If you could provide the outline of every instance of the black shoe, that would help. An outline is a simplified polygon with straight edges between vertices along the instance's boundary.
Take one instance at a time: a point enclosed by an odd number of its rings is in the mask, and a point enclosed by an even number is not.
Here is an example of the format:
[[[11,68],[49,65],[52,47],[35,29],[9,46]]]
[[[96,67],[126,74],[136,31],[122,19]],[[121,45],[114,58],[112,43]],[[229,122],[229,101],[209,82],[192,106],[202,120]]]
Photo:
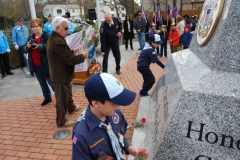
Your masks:
[[[142,48],[137,49],[140,50],[142,50]]]
[[[41,105],[42,106],[44,106],[52,101],[52,99],[48,100],[44,100]]]
[[[144,94],[139,93],[139,96],[142,97],[150,96],[148,93],[144,95]]]
[[[120,71],[116,71],[116,74],[120,75],[122,73]]]
[[[2,77],[6,77],[6,74],[4,73],[3,72]]]
[[[6,72],[7,75],[14,75],[14,73],[10,71]]]
[[[131,50],[134,50],[132,47]]]
[[[125,49],[128,50],[128,48]]]

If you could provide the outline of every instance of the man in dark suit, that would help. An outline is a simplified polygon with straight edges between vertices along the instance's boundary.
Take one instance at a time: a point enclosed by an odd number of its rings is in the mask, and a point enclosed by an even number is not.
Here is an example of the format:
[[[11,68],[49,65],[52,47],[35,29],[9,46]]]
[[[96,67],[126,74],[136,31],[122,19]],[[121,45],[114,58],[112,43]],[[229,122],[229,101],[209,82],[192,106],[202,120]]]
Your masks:
[[[110,49],[111,49],[115,58],[116,66],[116,74],[120,75],[120,62],[121,58],[119,46],[119,37],[121,36],[122,32],[122,28],[121,24],[118,19],[119,18],[112,17],[110,13],[105,13],[104,17],[105,19],[106,20],[102,22],[100,30],[101,51],[101,53],[102,57],[103,55],[103,65],[102,63],[103,68],[103,72],[107,72],[108,70],[108,58]]]
[[[49,71],[51,80],[54,84],[54,88],[56,101],[56,110],[57,114],[56,121],[58,127],[65,127],[73,125],[76,122],[66,119],[65,115],[67,112],[71,115],[81,108],[77,106],[73,103],[72,94],[72,89],[71,82],[74,76],[74,71],[75,65],[83,62],[88,56],[87,52],[79,55],[74,55],[78,50],[78,48],[71,50],[68,46],[65,39],[68,29],[68,20],[62,17],[55,17],[52,22],[53,31],[47,42],[47,53],[49,64]]]

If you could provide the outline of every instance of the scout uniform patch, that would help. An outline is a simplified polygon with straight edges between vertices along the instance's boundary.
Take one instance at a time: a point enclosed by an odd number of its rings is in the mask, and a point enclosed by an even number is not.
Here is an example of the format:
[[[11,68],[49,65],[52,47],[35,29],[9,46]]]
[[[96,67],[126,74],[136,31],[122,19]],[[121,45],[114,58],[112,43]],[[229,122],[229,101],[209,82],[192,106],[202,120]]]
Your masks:
[[[114,113],[114,115],[112,117],[113,122],[116,124],[120,123],[119,122],[119,115],[116,113]]]

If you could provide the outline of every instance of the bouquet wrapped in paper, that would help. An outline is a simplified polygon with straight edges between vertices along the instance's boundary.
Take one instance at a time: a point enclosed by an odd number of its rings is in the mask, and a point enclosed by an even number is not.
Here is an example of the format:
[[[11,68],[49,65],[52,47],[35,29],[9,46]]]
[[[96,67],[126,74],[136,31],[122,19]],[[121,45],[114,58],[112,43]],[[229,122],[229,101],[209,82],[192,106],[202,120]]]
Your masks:
[[[96,40],[98,35],[95,35],[94,32],[94,28],[93,28],[90,26],[85,30],[75,33],[67,37],[66,38],[67,44],[69,45],[70,49],[79,48],[78,54],[77,52],[76,55],[82,54],[83,52],[87,52],[88,54],[88,59],[84,59],[86,60],[82,63],[75,65],[75,72],[83,72],[88,70],[90,65],[91,65],[94,58],[95,52],[95,40]]]

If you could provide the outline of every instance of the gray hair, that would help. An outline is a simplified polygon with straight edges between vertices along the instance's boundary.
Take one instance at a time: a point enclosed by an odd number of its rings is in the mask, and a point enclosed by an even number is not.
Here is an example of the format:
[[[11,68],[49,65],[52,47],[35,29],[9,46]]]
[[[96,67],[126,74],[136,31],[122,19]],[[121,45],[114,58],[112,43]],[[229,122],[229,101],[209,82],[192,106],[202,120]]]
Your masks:
[[[105,13],[104,15],[104,19],[106,17],[112,17],[111,13]]]
[[[61,26],[63,22],[65,22],[69,24],[69,21],[66,19],[62,17],[59,16],[55,17],[52,21],[52,28],[54,32],[56,29],[56,27]]]

